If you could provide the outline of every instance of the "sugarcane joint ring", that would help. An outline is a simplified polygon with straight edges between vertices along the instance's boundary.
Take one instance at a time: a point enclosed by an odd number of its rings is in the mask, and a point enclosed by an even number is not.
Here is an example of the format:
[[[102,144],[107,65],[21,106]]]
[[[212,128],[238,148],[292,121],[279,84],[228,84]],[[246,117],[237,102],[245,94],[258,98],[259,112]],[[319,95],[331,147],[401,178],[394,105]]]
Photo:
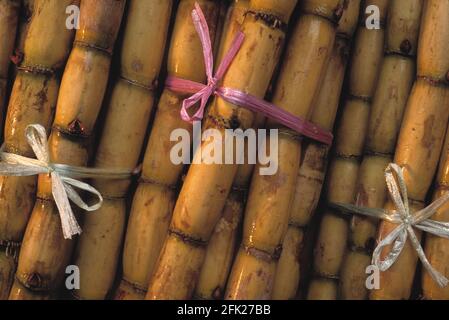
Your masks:
[[[103,53],[109,56],[112,56],[112,50],[110,49],[105,48],[92,44],[84,42],[79,40],[75,40],[74,42],[74,46],[85,47],[85,48],[98,50],[98,51]]]
[[[195,247],[206,247],[208,244],[208,242],[201,239],[197,239],[178,230],[176,230],[172,228],[169,229],[169,234],[177,238],[183,242],[184,243],[192,245]]]
[[[128,280],[124,277],[122,277],[121,282],[125,285],[131,288],[137,293],[143,295],[145,295],[147,292],[147,288],[145,288],[138,284],[130,281]]]
[[[445,79],[443,79],[433,78],[429,76],[424,76],[418,75],[417,78],[418,80],[422,80],[428,83],[433,86],[438,87],[442,87],[447,88],[449,85],[449,71]]]
[[[157,181],[153,179],[148,178],[143,176],[141,176],[138,181],[139,185],[140,183],[145,184],[149,184],[159,186],[172,190],[176,190],[178,189],[178,185],[176,184],[170,184]]]
[[[15,260],[17,260],[19,253],[21,245],[21,243],[19,242],[8,241],[4,240],[0,240],[0,250],[4,250],[7,257],[11,257]]]
[[[75,141],[83,140],[83,141],[87,140],[90,136],[90,134],[86,133],[85,132],[80,130],[66,129],[58,125],[54,124],[52,128],[52,129],[56,131],[70,140],[77,140]]]
[[[130,84],[134,86],[142,88],[148,91],[155,91],[158,87],[158,81],[156,80],[150,85],[145,85],[135,80],[133,80],[120,76],[120,80],[121,80]]]
[[[278,128],[278,131],[279,135],[284,136],[285,136],[294,140],[301,141],[303,140],[303,136],[297,132],[293,130],[283,127],[282,128]]]
[[[263,21],[265,24],[271,28],[276,29],[282,30],[282,31],[286,32],[288,25],[287,23],[283,22],[281,18],[271,13],[257,12],[250,10],[244,13],[245,17],[249,15],[253,16],[256,21],[259,20]]]
[[[260,249],[253,246],[247,246],[243,244],[242,245],[242,249],[248,254],[258,259],[268,262],[278,261],[280,259],[282,251],[282,245],[276,247],[273,253],[266,252],[265,250]]]
[[[43,66],[37,66],[39,65],[35,66],[21,66],[17,67],[17,69],[26,73],[37,74],[51,76],[55,74],[55,70],[48,68],[47,68]]]

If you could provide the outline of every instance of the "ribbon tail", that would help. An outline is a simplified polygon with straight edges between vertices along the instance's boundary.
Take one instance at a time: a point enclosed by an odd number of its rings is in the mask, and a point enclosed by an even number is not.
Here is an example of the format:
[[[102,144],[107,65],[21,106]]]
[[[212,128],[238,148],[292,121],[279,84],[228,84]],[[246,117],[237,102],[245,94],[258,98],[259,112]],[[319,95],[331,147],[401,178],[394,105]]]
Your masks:
[[[100,192],[89,184],[70,178],[66,177],[62,177],[61,179],[63,183],[65,191],[69,199],[76,204],[80,208],[90,212],[98,210],[102,206],[103,202],[103,198]],[[95,204],[91,206],[87,205],[79,195],[74,189],[73,187],[86,191],[96,196],[98,200]]]
[[[60,215],[61,223],[64,239],[72,239],[73,235],[81,234],[81,229],[75,217],[69,202],[67,194],[63,183],[61,179],[57,173],[51,173],[52,187],[52,193],[57,207]]]
[[[435,201],[425,208],[415,213],[413,217],[415,223],[419,224],[419,223],[424,221],[428,219],[434,215],[437,211],[439,209],[446,204],[449,200],[449,193],[446,193],[446,194],[442,196],[435,200]]]
[[[386,271],[395,263],[403,249],[407,238],[407,233],[403,226],[400,226],[395,229],[384,239],[380,242],[373,252],[373,256],[372,260],[373,264],[377,266],[382,272]],[[388,255],[385,260],[382,261],[380,257],[383,249],[393,243],[393,247]]]
[[[435,269],[432,266],[425,255],[424,251],[411,226],[409,226],[407,230],[412,243],[418,255],[418,256],[424,267],[429,273],[434,281],[436,281],[441,288],[445,287],[449,284],[449,280],[443,275]]]

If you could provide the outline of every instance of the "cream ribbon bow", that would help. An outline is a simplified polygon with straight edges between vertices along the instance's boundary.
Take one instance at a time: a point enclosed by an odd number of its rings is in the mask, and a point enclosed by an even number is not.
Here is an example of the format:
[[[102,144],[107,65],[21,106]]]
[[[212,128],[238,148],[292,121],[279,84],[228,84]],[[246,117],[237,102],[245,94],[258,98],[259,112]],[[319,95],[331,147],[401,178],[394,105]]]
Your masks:
[[[440,287],[445,287],[449,284],[449,280],[436,270],[432,266],[425,255],[424,251],[414,231],[414,228],[424,231],[437,236],[449,239],[449,223],[436,221],[430,219],[437,211],[441,207],[449,201],[449,193],[444,195],[425,208],[416,212],[412,215],[410,211],[406,185],[402,169],[396,164],[390,164],[385,171],[386,181],[390,195],[396,209],[392,214],[383,209],[376,209],[360,207],[352,205],[337,203],[332,205],[336,208],[345,211],[381,219],[398,225],[392,232],[379,242],[373,253],[372,263],[378,267],[380,271],[386,271],[395,263],[405,246],[408,237],[409,238],[423,265]],[[381,253],[384,248],[393,245],[385,260],[381,260]]]
[[[42,174],[48,174],[51,176],[52,188],[52,193],[60,215],[63,234],[65,239],[72,239],[73,235],[81,234],[82,231],[75,217],[70,204],[69,199],[80,208],[90,212],[97,210],[102,206],[103,198],[99,191],[90,185],[81,181],[74,179],[70,177],[85,178],[126,179],[132,175],[132,171],[118,170],[109,170],[78,167],[51,163],[49,153],[46,131],[44,127],[40,125],[31,125],[26,128],[26,138],[38,159],[33,159],[10,153],[0,152],[0,175],[7,176],[30,176]],[[91,205],[86,204],[74,188],[86,191],[96,196],[98,200],[95,204]]]

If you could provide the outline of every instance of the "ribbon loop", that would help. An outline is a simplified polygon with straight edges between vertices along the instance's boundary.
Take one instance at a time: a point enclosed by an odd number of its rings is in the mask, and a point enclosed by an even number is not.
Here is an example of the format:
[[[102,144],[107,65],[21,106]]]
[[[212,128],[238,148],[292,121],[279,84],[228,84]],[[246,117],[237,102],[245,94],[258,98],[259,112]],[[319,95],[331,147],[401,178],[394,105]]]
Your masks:
[[[449,239],[449,222],[441,222],[430,219],[437,211],[440,208],[449,201],[449,193],[441,197],[425,208],[412,215],[410,211],[407,189],[402,168],[396,164],[392,163],[386,168],[385,173],[386,183],[392,200],[396,208],[397,212],[389,215],[384,210],[380,209],[364,208],[346,204],[332,204],[335,208],[357,214],[373,217],[399,225],[395,229],[379,242],[373,253],[372,263],[382,271],[387,271],[396,262],[404,248],[408,237],[411,243],[424,267],[440,287],[445,287],[449,284],[449,280],[445,276],[434,269],[428,260],[422,247],[414,231],[415,228],[431,234]],[[392,246],[385,259],[381,260],[382,250],[389,246]]]
[[[81,233],[81,229],[72,210],[69,199],[80,208],[90,212],[97,210],[102,206],[103,198],[100,192],[90,185],[81,181],[73,179],[74,176],[84,178],[125,179],[131,176],[134,172],[127,170],[111,170],[76,167],[60,164],[54,164],[50,162],[49,150],[46,131],[44,127],[40,125],[31,125],[26,128],[26,138],[37,158],[33,159],[9,153],[0,152],[0,175],[9,176],[30,176],[42,174],[50,174],[52,185],[52,194],[60,216],[63,235],[65,239],[72,239],[73,236]],[[85,191],[97,197],[98,201],[92,205],[88,205],[80,196],[74,188]]]

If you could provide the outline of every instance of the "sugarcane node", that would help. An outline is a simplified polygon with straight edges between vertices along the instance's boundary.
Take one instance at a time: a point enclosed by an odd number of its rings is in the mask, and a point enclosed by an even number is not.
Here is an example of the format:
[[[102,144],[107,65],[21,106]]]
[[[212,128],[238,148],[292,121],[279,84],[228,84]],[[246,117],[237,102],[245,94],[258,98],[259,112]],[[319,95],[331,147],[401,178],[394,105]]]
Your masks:
[[[437,87],[441,87],[446,88],[449,86],[449,72],[448,72],[445,79],[438,79],[427,76],[418,75],[417,78],[417,80],[422,80],[428,83],[433,86]]]
[[[96,50],[105,54],[110,57],[112,56],[113,50],[110,48],[105,48],[98,46],[94,44],[84,42],[79,40],[75,40],[73,44],[75,46],[83,47]]]
[[[261,12],[257,12],[250,10],[244,13],[245,17],[249,15],[253,16],[256,21],[262,20],[261,21],[263,22],[269,27],[273,29],[278,29],[283,31],[286,32],[288,25],[284,22],[283,22],[281,18],[273,14]]]
[[[407,39],[406,39],[401,43],[400,48],[401,52],[405,54],[409,54],[412,49],[412,46],[411,42]]]
[[[4,251],[6,255],[6,257],[12,257],[16,263],[18,258],[21,245],[21,242],[17,242],[5,240],[0,240],[0,250]]]
[[[122,277],[121,281],[130,287],[138,293],[142,294],[146,294],[147,292],[146,288],[142,288],[139,284],[132,282],[123,277]],[[119,299],[117,300],[122,300],[120,299]]]
[[[317,270],[315,270],[314,273],[314,278],[317,279],[327,279],[333,281],[340,281],[340,276],[338,275],[321,272]]]
[[[178,188],[178,184],[171,184],[165,183],[152,179],[142,176],[138,179],[138,183],[151,185],[155,185],[159,186],[172,190],[177,190]]]
[[[151,92],[155,91],[158,87],[158,80],[154,80],[152,84],[149,86],[142,84],[139,82],[135,80],[132,80],[122,76],[120,76],[119,79],[132,85],[137,87],[142,88],[146,90]]]
[[[53,76],[55,73],[56,72],[52,69],[47,68],[42,66],[18,66],[17,69],[26,73],[35,74],[39,74],[47,76]]]
[[[278,261],[282,252],[282,244],[279,249],[279,246],[275,249],[273,254],[271,254],[263,250],[257,248],[253,246],[247,246],[242,243],[241,248],[248,254],[254,257],[263,261],[268,262]]]
[[[208,244],[208,242],[201,239],[196,239],[180,231],[170,228],[168,231],[169,235],[171,235],[177,238],[183,242],[184,243],[192,245],[195,247],[206,247]]]

